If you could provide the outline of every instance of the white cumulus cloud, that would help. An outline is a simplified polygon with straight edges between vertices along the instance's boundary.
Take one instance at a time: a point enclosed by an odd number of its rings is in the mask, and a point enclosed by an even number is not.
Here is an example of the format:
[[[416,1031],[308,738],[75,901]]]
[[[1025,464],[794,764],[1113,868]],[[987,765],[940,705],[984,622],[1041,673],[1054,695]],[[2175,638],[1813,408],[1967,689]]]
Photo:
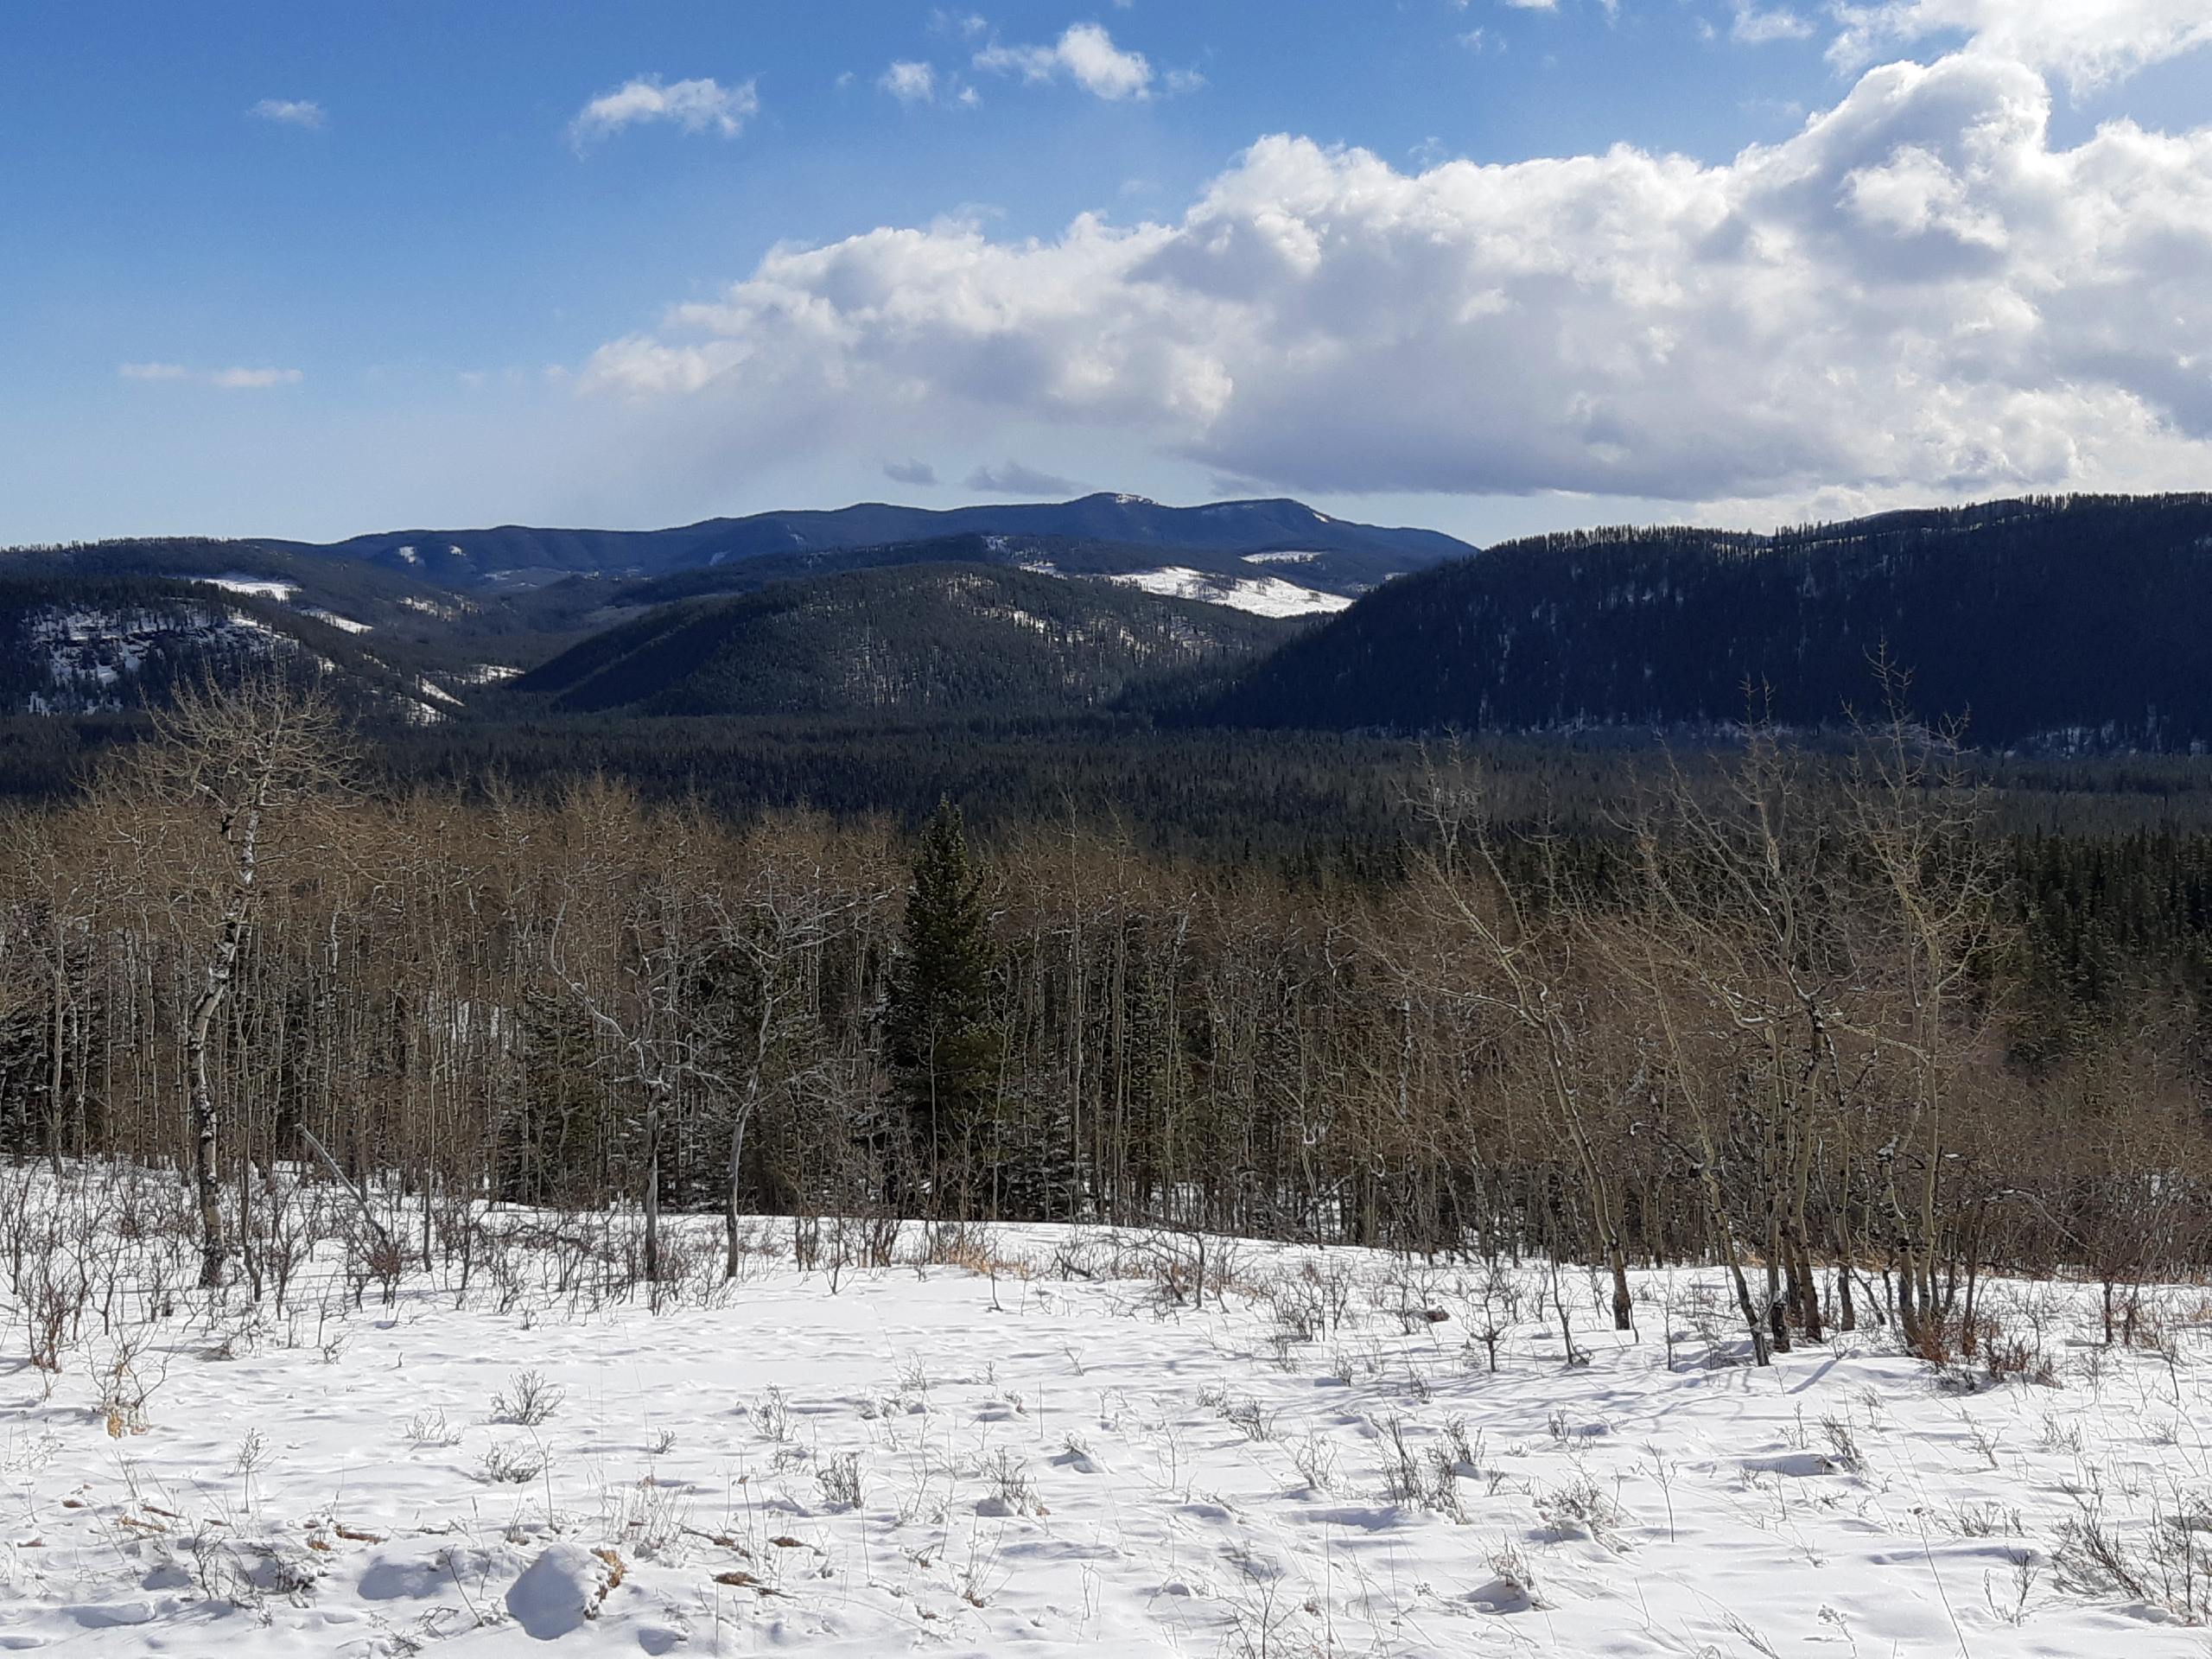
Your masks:
[[[1055,44],[1049,46],[991,46],[975,54],[976,67],[993,73],[1014,73],[1035,83],[1066,78],[1102,99],[1111,100],[1148,98],[1154,77],[1150,63],[1142,54],[1115,47],[1108,30],[1096,23],[1079,23],[1068,28]]]
[[[1936,37],[1961,35],[1969,37],[1977,50],[2063,75],[2076,91],[2104,85],[2184,51],[2212,42],[2212,7],[2203,0],[1868,0],[1867,3],[1847,1],[1834,7],[1843,28],[1830,48],[1831,59],[1847,69],[1861,67],[1885,53]]]
[[[583,379],[728,446],[798,442],[788,434],[877,429],[887,448],[906,431],[1092,427],[1236,475],[1300,491],[1573,492],[1698,502],[1798,499],[1834,487],[1868,498],[2088,487],[2202,486],[2212,459],[2212,127],[2175,135],[2115,120],[2071,149],[2051,144],[2050,88],[2032,67],[1981,50],[1875,68],[1793,137],[1713,165],[1619,145],[1600,155],[1402,171],[1371,153],[1280,135],[1256,143],[1177,218],[1122,227],[1087,214],[1048,240],[996,240],[974,222],[877,230],[820,248],[779,247],[716,301],[676,307],[659,328],[604,346]]]
[[[760,107],[755,81],[725,87],[709,77],[664,83],[658,77],[639,77],[590,100],[570,124],[570,138],[579,148],[642,122],[669,122],[690,133],[716,133],[725,137],[736,137]]]
[[[926,104],[934,101],[937,84],[936,73],[932,66],[925,61],[899,60],[892,62],[879,79],[879,86],[903,104]]]

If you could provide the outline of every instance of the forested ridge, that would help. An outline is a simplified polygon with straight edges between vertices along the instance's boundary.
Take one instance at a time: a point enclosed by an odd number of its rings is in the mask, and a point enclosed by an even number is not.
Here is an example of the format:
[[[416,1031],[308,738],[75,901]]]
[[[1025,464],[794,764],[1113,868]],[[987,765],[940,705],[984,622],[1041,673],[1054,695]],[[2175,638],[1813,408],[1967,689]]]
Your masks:
[[[917,718],[949,714],[1013,715],[1036,709],[1109,706],[1138,679],[1171,676],[1261,652],[1287,632],[1286,624],[1213,606],[992,566],[931,562],[775,582],[755,594],[664,605],[591,638],[519,679],[506,696],[575,714],[626,709],[647,715],[751,715],[883,713]]]
[[[1618,727],[1681,730],[1726,727],[1754,715],[1804,728],[1839,728],[1878,701],[1871,669],[1881,659],[1911,675],[1916,708],[1963,719],[1977,745],[2185,751],[2212,739],[2212,496],[2036,499],[1910,512],[1758,536],[1681,527],[1574,532],[1515,542],[1394,581],[1310,634],[1288,642],[1224,692],[1196,702],[1190,717],[1234,724],[1421,731]]]
[[[0,572],[0,709],[43,710],[48,717],[101,711],[123,712],[165,704],[180,687],[267,668],[276,655],[331,676],[356,708],[365,707],[366,692],[399,683],[396,670],[368,654],[348,633],[312,613],[294,613],[257,595],[227,593],[196,580],[136,575],[10,576]]]

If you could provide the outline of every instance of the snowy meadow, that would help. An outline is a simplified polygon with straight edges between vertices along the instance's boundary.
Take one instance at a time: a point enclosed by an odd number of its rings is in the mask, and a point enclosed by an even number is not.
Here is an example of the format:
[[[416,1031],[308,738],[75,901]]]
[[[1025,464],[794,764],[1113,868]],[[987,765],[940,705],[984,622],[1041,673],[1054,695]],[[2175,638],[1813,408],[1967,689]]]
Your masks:
[[[188,1197],[173,1178],[64,1166],[5,1175],[6,1361],[0,1418],[0,1648],[111,1654],[703,1653],[1530,1654],[1651,1656],[2198,1654],[2212,1650],[2212,1455],[2203,1435],[2212,1295],[2178,1285],[2135,1292],[2109,1344],[2094,1287],[2017,1281],[1984,1287],[1976,1351],[1941,1365],[1904,1355],[1886,1324],[1804,1344],[1756,1367],[1721,1274],[1686,1269],[1634,1273],[1635,1330],[1612,1330],[1610,1280],[1582,1269],[1082,1228],[753,1220],[728,1278],[721,1224],[664,1217],[663,1278],[648,1290],[631,1220],[602,1213],[480,1211],[467,1244],[406,1233],[396,1197],[376,1221],[340,1185],[295,1179],[252,1286],[200,1292]]]

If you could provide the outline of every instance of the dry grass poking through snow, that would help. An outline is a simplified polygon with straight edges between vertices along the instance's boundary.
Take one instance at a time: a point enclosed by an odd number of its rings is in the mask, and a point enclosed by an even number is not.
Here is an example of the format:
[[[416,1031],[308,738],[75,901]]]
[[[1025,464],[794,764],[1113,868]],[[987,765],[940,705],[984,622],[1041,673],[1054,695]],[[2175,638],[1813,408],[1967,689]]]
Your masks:
[[[488,1217],[496,1258],[376,1285],[331,1259],[301,1262],[285,1305],[194,1301],[163,1265],[168,1234],[143,1222],[150,1192],[77,1264],[86,1301],[61,1317],[17,1256],[0,1414],[0,1647],[116,1655],[488,1654],[1009,1654],[1061,1650],[1284,1659],[1324,1655],[2158,1655],[2212,1652],[2212,1454],[2203,1433],[2209,1304],[2193,1288],[2149,1295],[2132,1347],[2101,1347],[2091,1294],[2069,1287],[1999,1285],[1985,1307],[2038,1366],[1939,1372],[1866,1332],[1752,1370],[1730,1348],[1711,1274],[1642,1275],[1636,1338],[1606,1331],[1587,1277],[1559,1275],[1582,1363],[1569,1364],[1548,1273],[1494,1274],[1364,1254],[1212,1243],[1203,1272],[1188,1242],[1097,1230],[906,1229],[887,1268],[799,1270],[785,1224],[760,1224],[738,1282],[723,1284],[707,1229],[655,1314],[615,1272],[624,1244],[556,1237],[544,1217]]]

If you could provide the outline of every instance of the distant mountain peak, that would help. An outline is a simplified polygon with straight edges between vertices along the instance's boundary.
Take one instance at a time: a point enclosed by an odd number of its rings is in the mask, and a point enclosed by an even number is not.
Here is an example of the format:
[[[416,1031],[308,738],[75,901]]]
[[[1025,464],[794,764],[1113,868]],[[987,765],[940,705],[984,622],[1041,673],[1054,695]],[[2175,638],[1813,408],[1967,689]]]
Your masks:
[[[932,541],[961,535],[1077,538],[1186,552],[1235,556],[1286,549],[1317,552],[1353,562],[1342,579],[1352,592],[1395,571],[1417,569],[1477,550],[1451,536],[1429,530],[1373,526],[1338,520],[1287,498],[1255,499],[1173,507],[1128,493],[1100,492],[1064,502],[977,504],[944,510],[867,502],[834,510],[774,511],[652,531],[616,531],[505,525],[486,530],[410,529],[362,536],[328,544],[266,543],[263,545],[367,560],[393,569],[406,566],[461,586],[545,580],[569,575],[658,576],[778,554],[822,552]]]

